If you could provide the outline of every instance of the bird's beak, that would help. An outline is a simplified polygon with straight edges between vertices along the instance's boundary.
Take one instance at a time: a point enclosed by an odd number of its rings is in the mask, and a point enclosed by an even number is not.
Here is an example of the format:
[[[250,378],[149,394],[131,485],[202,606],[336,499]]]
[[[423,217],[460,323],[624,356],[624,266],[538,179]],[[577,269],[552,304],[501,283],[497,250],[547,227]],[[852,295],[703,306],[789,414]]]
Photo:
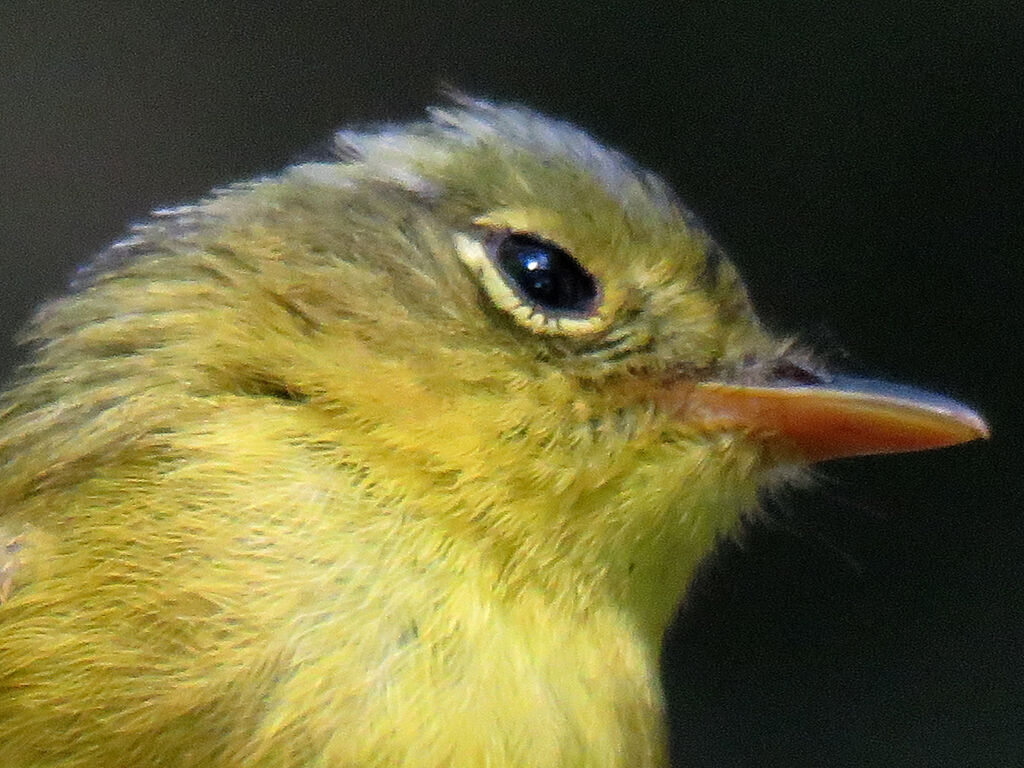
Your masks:
[[[946,446],[990,436],[988,426],[978,414],[959,402],[918,389],[871,380],[835,377],[824,383],[757,386],[708,381],[697,382],[681,401],[677,416],[694,426],[711,431],[741,430],[767,443],[774,443],[811,462],[849,456],[914,451]]]

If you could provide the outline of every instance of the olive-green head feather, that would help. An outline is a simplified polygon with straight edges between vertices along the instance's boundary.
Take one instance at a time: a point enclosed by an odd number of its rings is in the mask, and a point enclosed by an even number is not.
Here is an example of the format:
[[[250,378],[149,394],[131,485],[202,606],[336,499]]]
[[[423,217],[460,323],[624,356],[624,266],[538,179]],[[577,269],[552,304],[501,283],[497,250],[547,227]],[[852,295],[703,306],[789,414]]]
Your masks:
[[[666,766],[657,662],[663,633],[695,566],[776,471],[826,457],[946,445],[986,434],[981,419],[958,403],[901,389],[844,383],[758,325],[734,268],[663,182],[573,127],[518,107],[461,99],[419,123],[338,134],[335,156],[217,192],[197,204],[156,212],[81,274],[70,294],[43,307],[25,337],[35,348],[0,407],[0,764],[17,768],[110,766],[498,766]]]
[[[28,489],[47,482],[69,483],[133,450],[138,461],[176,461],[175,431],[235,402],[255,403],[253,418],[280,425],[274,440],[301,441],[316,433],[317,450],[370,493],[501,549],[510,573],[553,561],[613,580],[622,591],[671,582],[656,610],[662,623],[697,558],[752,500],[768,472],[801,458],[783,442],[764,439],[761,399],[742,393],[743,407],[693,399],[706,386],[821,382],[815,367],[759,326],[736,272],[717,246],[660,179],[575,128],[519,107],[462,99],[420,123],[337,134],[335,157],[226,189],[197,204],[158,213],[108,252],[71,295],[44,308],[30,333],[38,352],[9,400],[7,445],[32,446],[51,457],[47,472],[13,472],[8,488]],[[767,432],[793,429],[770,418]]]

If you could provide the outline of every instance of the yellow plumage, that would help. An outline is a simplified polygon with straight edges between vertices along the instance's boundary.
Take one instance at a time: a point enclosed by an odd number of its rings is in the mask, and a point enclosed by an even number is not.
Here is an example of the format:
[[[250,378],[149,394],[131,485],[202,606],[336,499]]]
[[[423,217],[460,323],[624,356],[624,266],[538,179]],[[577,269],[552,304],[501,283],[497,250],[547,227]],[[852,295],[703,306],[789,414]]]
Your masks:
[[[759,327],[734,270],[661,182],[575,129],[518,108],[466,101],[412,126],[338,136],[338,157],[221,191],[198,204],[156,215],[107,253],[68,296],[44,306],[26,336],[36,351],[2,401],[0,424],[0,566],[0,765],[11,768],[108,768],[112,766],[658,766],[666,763],[657,665],[661,636],[696,564],[778,469],[799,470],[795,443],[689,412],[689,393],[708,380],[760,385],[790,367],[816,380],[813,364]],[[590,305],[566,309],[531,300],[514,278],[536,251],[510,262],[501,242],[511,234],[568,253],[598,287]]]

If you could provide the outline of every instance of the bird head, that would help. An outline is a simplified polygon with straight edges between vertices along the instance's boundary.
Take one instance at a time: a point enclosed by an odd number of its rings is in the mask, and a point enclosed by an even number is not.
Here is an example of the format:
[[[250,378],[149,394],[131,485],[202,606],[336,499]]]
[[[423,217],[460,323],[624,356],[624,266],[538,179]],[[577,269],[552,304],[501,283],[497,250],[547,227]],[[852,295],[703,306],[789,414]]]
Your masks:
[[[351,477],[364,491],[414,517],[439,518],[452,537],[468,536],[503,559],[504,578],[544,572],[556,583],[597,584],[650,607],[651,621],[663,625],[695,563],[744,510],[754,506],[757,488],[821,458],[950,444],[985,434],[980,418],[956,403],[919,393],[839,380],[791,341],[774,336],[759,323],[735,267],[664,182],[575,128],[522,108],[460,98],[421,123],[337,134],[335,156],[223,191],[198,204],[160,213],[115,248],[75,294],[44,309],[33,332],[41,346],[35,367],[54,390],[66,370],[75,370],[78,419],[132,406],[109,434],[94,428],[94,454],[173,430],[190,415],[244,403],[252,409],[252,429],[317,446],[317,461]]]

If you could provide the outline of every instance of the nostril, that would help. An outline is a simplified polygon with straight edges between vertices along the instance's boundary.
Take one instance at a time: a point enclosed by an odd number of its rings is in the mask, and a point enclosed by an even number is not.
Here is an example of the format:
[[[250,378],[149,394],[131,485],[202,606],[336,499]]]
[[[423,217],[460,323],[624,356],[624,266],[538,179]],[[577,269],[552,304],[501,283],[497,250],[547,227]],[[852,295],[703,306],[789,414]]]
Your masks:
[[[782,359],[774,362],[771,367],[770,374],[772,380],[778,382],[792,383],[808,385],[815,385],[824,383],[823,378],[812,371],[789,360]]]

